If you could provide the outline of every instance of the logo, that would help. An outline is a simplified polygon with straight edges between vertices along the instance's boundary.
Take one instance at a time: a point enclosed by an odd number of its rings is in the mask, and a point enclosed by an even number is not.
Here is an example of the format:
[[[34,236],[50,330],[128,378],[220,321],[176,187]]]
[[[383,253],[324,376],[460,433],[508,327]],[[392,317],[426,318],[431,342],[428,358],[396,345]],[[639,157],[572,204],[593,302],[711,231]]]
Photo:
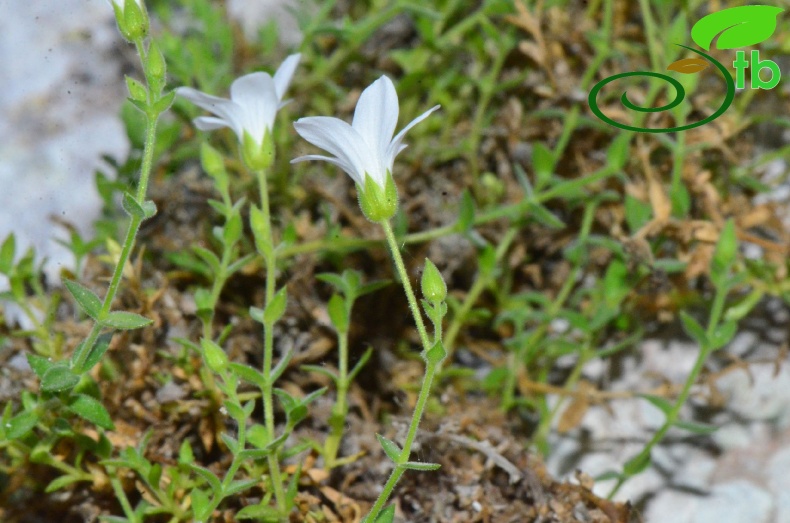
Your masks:
[[[606,78],[596,84],[589,93],[588,102],[591,109],[598,118],[612,126],[631,131],[651,133],[680,132],[707,124],[722,115],[733,102],[736,88],[743,89],[746,85],[746,72],[749,68],[750,89],[771,89],[777,85],[782,75],[777,64],[770,60],[760,60],[759,50],[752,50],[747,60],[745,50],[736,51],[733,66],[735,70],[735,81],[725,66],[705,52],[709,51],[714,42],[717,49],[731,49],[755,45],[769,38],[776,30],[778,14],[784,9],[763,5],[753,5],[730,8],[710,14],[699,20],[692,28],[691,38],[704,51],[683,45],[675,44],[698,55],[678,60],[668,66],[666,70],[684,74],[696,74],[713,64],[726,82],[726,94],[720,107],[712,114],[701,121],[669,128],[643,128],[617,122],[603,113],[598,106],[597,99],[599,92],[610,83],[623,78],[640,76],[657,78],[667,82],[675,89],[675,98],[661,107],[642,107],[630,101],[625,91],[619,100],[626,109],[642,113],[652,113],[670,110],[682,103],[685,98],[685,89],[677,79],[667,74],[647,71],[621,73]],[[759,73],[767,69],[771,75],[764,81]]]

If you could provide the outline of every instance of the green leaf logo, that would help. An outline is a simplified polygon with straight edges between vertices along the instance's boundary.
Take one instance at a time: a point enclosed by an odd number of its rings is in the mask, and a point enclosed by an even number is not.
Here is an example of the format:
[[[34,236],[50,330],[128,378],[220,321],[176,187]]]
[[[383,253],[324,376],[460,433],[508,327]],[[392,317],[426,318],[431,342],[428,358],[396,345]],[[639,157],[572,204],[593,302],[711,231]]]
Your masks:
[[[698,21],[692,28],[691,35],[694,42],[702,48],[709,51],[715,37],[720,35],[716,43],[717,49],[730,49],[758,44],[772,36],[777,27],[777,16],[783,9],[771,6],[759,5],[751,5],[726,9],[708,15]]]

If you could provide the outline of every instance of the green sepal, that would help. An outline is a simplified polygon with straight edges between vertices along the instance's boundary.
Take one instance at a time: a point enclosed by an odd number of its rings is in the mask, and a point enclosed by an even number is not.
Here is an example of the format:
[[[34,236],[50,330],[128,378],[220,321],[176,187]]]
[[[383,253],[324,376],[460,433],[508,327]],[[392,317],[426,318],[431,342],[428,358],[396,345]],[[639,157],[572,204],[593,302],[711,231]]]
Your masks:
[[[248,167],[255,171],[263,171],[269,168],[273,163],[275,154],[274,143],[271,131],[266,129],[262,140],[260,144],[246,130],[243,132],[242,145],[243,158]]]
[[[363,213],[368,220],[377,223],[391,218],[396,214],[398,207],[398,197],[397,188],[391,175],[388,171],[385,177],[385,185],[383,188],[376,182],[372,178],[367,172],[365,178],[364,186],[357,185],[360,206]]]

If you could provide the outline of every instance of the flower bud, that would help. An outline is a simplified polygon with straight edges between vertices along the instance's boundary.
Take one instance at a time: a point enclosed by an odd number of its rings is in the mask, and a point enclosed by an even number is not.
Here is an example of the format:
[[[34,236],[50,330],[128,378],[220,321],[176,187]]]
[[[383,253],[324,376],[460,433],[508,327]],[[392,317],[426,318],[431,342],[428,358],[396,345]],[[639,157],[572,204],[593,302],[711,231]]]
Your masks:
[[[447,288],[443,278],[440,272],[434,264],[426,257],[425,268],[421,280],[421,289],[424,297],[431,303],[438,303],[444,301],[447,295]]]

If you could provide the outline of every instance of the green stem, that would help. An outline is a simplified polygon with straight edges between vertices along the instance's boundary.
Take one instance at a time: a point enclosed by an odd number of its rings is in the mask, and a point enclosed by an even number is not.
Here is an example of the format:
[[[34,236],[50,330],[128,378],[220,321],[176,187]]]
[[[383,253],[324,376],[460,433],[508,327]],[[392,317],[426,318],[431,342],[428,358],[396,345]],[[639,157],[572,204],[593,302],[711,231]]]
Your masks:
[[[348,336],[346,332],[338,333],[338,342],[339,356],[337,388],[337,400],[333,408],[330,420],[330,427],[331,431],[325,443],[324,449],[324,455],[327,469],[333,468],[337,463],[337,456],[344,429],[346,415],[348,411],[347,396],[347,392],[349,387],[348,372]]]
[[[114,270],[108,289],[103,302],[100,317],[104,316],[109,313],[122,278],[124,268],[128,260],[136,238],[142,219],[132,215],[127,231],[119,258]],[[149,114],[147,118],[145,143],[142,163],[136,198],[138,202],[144,202],[147,190],[148,182],[152,165],[158,118],[159,114]],[[94,347],[102,328],[102,324],[96,321],[84,343],[85,348],[81,352],[78,358],[74,363],[73,368],[81,368]]]
[[[410,458],[411,450],[430,392],[432,383],[437,370],[437,365],[425,358],[426,368],[417,401],[412,418],[402,450],[394,469],[368,515],[363,519],[363,523],[371,523],[375,522],[400,478],[407,469],[405,465]],[[409,277],[404,264],[391,226],[387,220],[382,220],[380,224],[384,230],[391,254],[404,288],[420,337],[423,347],[423,356],[426,356],[431,347],[430,343]]]
[[[275,294],[276,262],[276,255],[273,248],[274,244],[271,225],[271,219],[266,172],[258,170],[256,174],[258,181],[261,203],[261,209],[266,227],[264,242],[272,247],[270,254],[264,257],[266,275],[265,292],[265,307],[270,304]],[[275,428],[273,394],[273,382],[271,378],[273,359],[273,324],[264,324],[264,334],[263,373],[265,381],[262,391],[262,397],[264,409],[264,421],[269,441],[273,441],[275,437]],[[278,509],[284,511],[286,507],[286,502],[279,462],[279,452],[275,450],[267,458],[269,469]]]
[[[383,219],[380,223],[385,233],[386,239],[390,249],[392,257],[406,294],[410,309],[414,318],[423,348],[425,354],[431,347],[427,333],[417,301],[406,268],[399,250],[397,241],[389,221]]]

